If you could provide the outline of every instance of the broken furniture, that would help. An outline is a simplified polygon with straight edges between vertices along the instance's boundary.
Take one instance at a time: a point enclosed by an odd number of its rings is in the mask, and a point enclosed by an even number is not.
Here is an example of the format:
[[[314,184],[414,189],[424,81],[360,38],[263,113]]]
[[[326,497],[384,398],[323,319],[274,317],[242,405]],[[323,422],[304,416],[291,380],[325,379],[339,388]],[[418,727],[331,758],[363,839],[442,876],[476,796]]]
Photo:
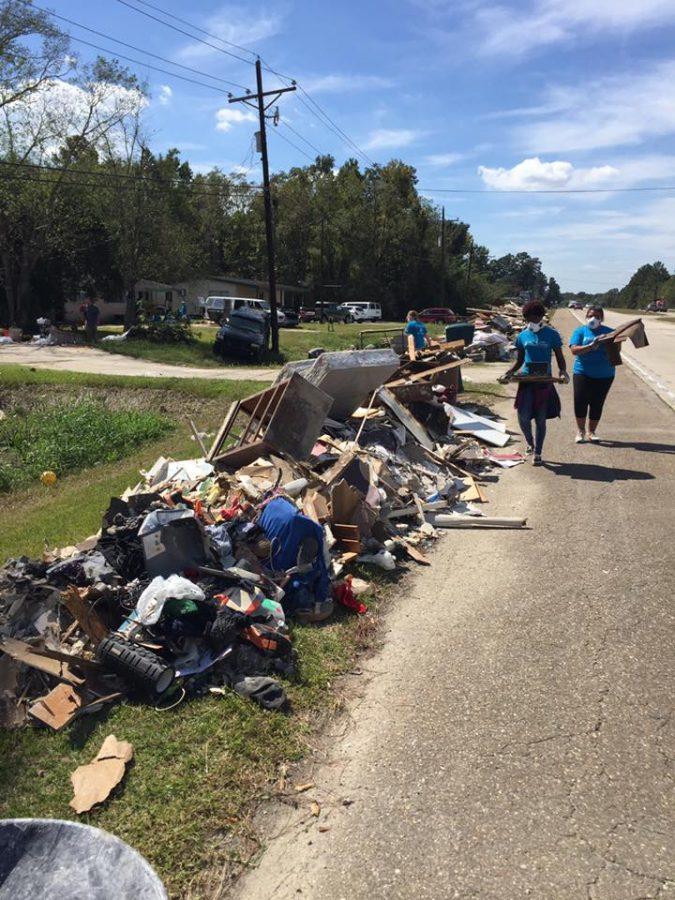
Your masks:
[[[221,468],[236,468],[249,464],[271,450],[275,450],[298,460],[303,460],[308,456],[321,430],[332,401],[324,391],[294,371],[290,377],[263,391],[238,401],[233,402],[209,452],[207,459]],[[226,450],[222,449],[232,431],[239,415],[245,420],[245,424],[232,446]]]
[[[601,336],[597,339],[599,344],[605,344],[607,351],[611,365],[617,366],[622,364],[621,353],[621,343],[629,339],[637,350],[650,345],[649,344],[644,326],[641,317],[630,321],[620,326],[609,333]]]

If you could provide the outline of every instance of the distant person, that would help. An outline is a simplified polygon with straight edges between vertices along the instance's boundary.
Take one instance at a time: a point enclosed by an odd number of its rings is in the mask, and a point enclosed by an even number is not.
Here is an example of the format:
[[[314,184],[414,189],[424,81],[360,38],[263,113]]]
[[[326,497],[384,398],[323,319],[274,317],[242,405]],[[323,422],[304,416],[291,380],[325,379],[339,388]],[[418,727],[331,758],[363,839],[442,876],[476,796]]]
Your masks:
[[[524,305],[522,312],[527,325],[516,340],[517,362],[498,380],[505,384],[517,370],[522,375],[533,375],[537,374],[552,375],[552,355],[555,354],[560,376],[566,384],[570,382],[562,349],[562,339],[557,330],[543,322],[546,310],[542,301],[532,300]],[[519,383],[515,403],[520,427],[526,442],[526,453],[533,453],[533,465],[541,465],[543,448],[547,427],[547,419],[560,417],[561,407],[559,396],[553,383]],[[533,436],[532,419],[535,423],[535,435]]]
[[[185,301],[182,301],[179,306],[177,312],[177,317],[179,321],[183,321],[188,319],[187,305]]]
[[[610,361],[606,346],[598,342],[602,335],[612,332],[611,328],[603,324],[604,312],[601,307],[592,307],[587,310],[585,323],[574,331],[570,339],[570,349],[575,358],[573,369],[574,409],[578,430],[575,441],[579,443],[597,441],[596,430],[602,414],[604,404],[615,377],[615,367]]]
[[[97,329],[100,316],[100,310],[94,298],[89,298],[85,304],[83,313],[84,317],[87,343],[94,344],[97,340]]]
[[[411,310],[407,313],[406,320],[407,323],[404,330],[406,335],[412,335],[414,340],[414,347],[416,351],[423,350],[429,346],[429,340],[426,325],[419,320],[419,313],[415,310]]]

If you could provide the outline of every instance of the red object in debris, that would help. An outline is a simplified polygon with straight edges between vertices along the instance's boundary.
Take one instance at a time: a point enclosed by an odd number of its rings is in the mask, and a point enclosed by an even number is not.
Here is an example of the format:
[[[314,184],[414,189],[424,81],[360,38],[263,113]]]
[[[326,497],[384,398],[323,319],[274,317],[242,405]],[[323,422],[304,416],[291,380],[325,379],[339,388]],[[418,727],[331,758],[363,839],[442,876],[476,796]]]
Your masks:
[[[226,521],[230,521],[237,516],[239,512],[244,508],[237,499],[232,506],[227,508],[222,508],[220,511],[220,518]]]
[[[334,583],[332,589],[334,600],[349,609],[356,612],[361,615],[367,612],[367,608],[365,604],[360,601],[353,591],[351,582],[353,576],[346,576],[343,581]]]

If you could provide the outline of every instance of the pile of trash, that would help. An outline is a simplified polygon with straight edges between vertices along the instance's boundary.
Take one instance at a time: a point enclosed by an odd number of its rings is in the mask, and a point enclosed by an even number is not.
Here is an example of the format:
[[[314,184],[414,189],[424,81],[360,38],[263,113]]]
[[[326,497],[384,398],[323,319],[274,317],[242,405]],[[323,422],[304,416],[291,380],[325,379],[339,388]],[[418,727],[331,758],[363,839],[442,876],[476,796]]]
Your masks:
[[[98,533],[75,546],[46,551],[41,559],[13,558],[0,571],[0,725],[13,728],[32,721],[59,731],[79,716],[131,696],[169,709],[187,698],[233,690],[271,710],[283,708],[288,700],[279,678],[292,679],[298,670],[290,622],[313,623],[330,619],[338,605],[363,615],[369,583],[355,576],[354,564],[393,571],[412,562],[428,566],[427,548],[443,528],[524,527],[525,520],[484,517],[480,505],[486,498],[480,482],[487,471],[519,464],[521,455],[503,450],[510,437],[501,421],[456,401],[462,361],[447,345],[438,345],[432,355],[418,360],[400,359],[391,349],[325,353],[317,359],[288,367],[272,387],[232,404],[213,443],[198,460],[159,459],[138,484],[110,502]]]

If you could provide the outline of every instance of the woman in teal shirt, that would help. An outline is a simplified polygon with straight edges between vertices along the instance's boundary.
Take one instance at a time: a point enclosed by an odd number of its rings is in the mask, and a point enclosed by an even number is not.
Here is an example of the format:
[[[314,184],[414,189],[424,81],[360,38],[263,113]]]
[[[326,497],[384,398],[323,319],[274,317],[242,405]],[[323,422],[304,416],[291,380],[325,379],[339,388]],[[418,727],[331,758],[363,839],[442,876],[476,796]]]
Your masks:
[[[425,324],[420,321],[416,310],[410,310],[406,317],[407,323],[404,331],[406,335],[413,335],[414,345],[416,351],[425,349],[429,344],[429,340]]]
[[[592,307],[587,310],[586,322],[575,330],[570,339],[570,349],[575,358],[573,370],[574,403],[576,420],[578,428],[576,443],[583,443],[586,439],[586,420],[588,416],[588,426],[587,437],[590,442],[597,441],[596,430],[602,414],[603,406],[615,376],[615,368],[610,361],[606,347],[597,340],[604,334],[610,333],[612,329],[603,324],[604,312],[601,307]]]

